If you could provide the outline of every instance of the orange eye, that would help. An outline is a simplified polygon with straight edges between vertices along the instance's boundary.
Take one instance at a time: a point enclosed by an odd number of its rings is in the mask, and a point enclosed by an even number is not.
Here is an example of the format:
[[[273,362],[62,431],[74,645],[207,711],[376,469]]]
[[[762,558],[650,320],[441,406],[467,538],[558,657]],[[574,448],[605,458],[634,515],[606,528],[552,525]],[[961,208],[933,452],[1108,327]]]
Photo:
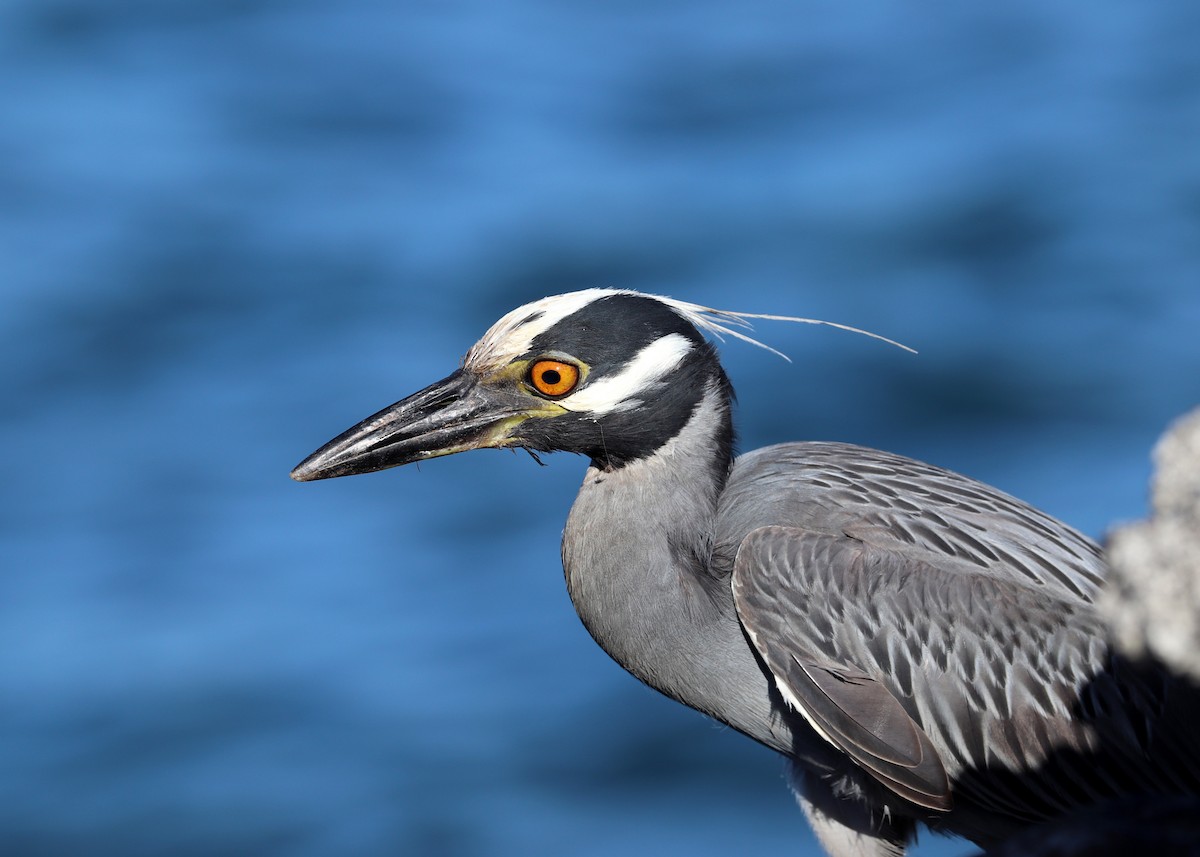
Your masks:
[[[529,373],[529,382],[534,389],[545,396],[554,397],[561,397],[571,392],[579,384],[579,368],[571,364],[549,359],[535,361],[531,367]]]

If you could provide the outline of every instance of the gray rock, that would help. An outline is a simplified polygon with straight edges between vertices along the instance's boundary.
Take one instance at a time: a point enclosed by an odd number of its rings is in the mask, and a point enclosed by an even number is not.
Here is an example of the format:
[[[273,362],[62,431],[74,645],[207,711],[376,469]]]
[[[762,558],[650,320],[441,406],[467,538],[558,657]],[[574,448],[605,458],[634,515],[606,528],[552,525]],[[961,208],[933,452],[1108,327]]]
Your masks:
[[[1119,527],[1111,533],[1106,547],[1112,569],[1100,603],[1113,628],[1117,644],[1130,655],[1141,656],[1149,652],[1174,670],[1200,681],[1200,407],[1176,421],[1159,442],[1154,452],[1155,470],[1151,490],[1151,518]]]

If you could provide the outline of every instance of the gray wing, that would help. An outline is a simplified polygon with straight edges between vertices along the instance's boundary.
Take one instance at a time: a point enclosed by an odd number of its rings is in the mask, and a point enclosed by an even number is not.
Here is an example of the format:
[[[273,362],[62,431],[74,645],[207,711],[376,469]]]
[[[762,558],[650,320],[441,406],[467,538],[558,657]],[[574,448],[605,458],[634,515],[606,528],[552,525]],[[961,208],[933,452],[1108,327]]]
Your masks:
[[[1028,820],[1045,818],[1080,805],[1124,794],[1200,793],[1200,694],[1151,663],[1131,663],[1110,651],[1103,623],[1091,604],[1107,569],[1098,545],[1066,525],[994,488],[942,469],[884,452],[839,443],[797,443],[764,448],[737,459],[719,504],[713,565],[730,573],[738,616],[784,695],[830,740],[891,789],[930,809],[948,805],[947,777],[957,799],[990,813]]]
[[[919,805],[947,811],[952,805],[948,775],[933,743],[884,682],[834,638],[834,625],[845,619],[845,599],[830,601],[827,582],[818,571],[816,587],[808,576],[809,569],[827,571],[844,560],[837,539],[782,527],[767,527],[750,533],[737,554],[732,585],[738,617],[770,670],[785,701],[804,716],[822,737],[837,746],[892,790]],[[845,556],[851,564],[859,565],[859,557]],[[813,621],[817,609],[827,613]]]
[[[1032,768],[1058,747],[1082,748],[1087,738],[1071,718],[1079,687],[1096,671],[1104,655],[1098,624],[1087,603],[1066,601],[978,571],[974,564],[949,557],[893,551],[847,535],[840,536],[770,525],[749,533],[736,553],[732,585],[738,615],[785,697],[825,737],[896,793],[917,804],[942,811],[951,807],[950,783],[963,769],[1000,766],[1013,771]]]
[[[739,458],[722,499],[722,535],[733,542],[722,547],[731,555],[747,532],[769,523],[836,535],[846,532],[897,551],[911,550],[915,555],[963,560],[982,575],[1008,580],[1068,600],[1092,601],[1108,569],[1097,544],[1071,528],[1023,502],[992,487],[956,473],[890,453],[845,443],[786,443],[760,449]]]

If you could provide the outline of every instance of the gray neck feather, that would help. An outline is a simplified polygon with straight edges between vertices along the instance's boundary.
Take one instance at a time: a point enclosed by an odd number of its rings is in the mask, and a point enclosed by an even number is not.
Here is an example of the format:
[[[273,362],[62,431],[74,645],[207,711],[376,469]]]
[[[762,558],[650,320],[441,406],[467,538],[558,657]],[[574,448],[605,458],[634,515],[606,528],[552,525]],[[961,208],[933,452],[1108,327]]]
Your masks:
[[[711,385],[682,430],[654,454],[609,472],[590,467],[567,522],[562,548],[568,591],[582,621],[599,645],[629,672],[669,696],[713,716],[782,751],[791,748],[790,730],[771,710],[770,684],[745,638],[734,609],[728,576],[715,577],[708,571],[718,499],[724,482],[724,463],[712,461],[719,453],[714,439],[730,419],[728,398]]]

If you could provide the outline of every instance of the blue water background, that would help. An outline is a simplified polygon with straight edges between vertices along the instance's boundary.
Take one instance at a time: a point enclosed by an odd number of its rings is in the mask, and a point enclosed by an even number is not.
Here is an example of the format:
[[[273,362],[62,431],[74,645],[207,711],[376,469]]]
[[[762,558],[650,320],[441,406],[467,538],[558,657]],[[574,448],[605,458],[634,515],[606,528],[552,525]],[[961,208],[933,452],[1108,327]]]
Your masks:
[[[1200,6],[1194,0],[935,4],[750,2],[385,2],[381,0],[9,0],[0,9],[0,631],[0,853],[18,855],[544,855],[818,853],[771,753],[640,686],[593,645],[572,611],[562,582],[557,539],[585,462],[485,451],[359,478],[299,486],[286,477],[300,457],[367,414],[446,374],[494,318],[527,299],[588,286],[632,287],[732,309],[816,316],[870,328],[919,348],[919,357],[833,330],[762,322],[757,331],[794,362],[731,341],[723,351],[738,393],[742,448],[791,439],[843,439],[906,453],[991,481],[1093,534],[1143,513],[1151,445],[1166,423],[1200,399]],[[918,853],[963,853],[967,844],[925,838]]]

